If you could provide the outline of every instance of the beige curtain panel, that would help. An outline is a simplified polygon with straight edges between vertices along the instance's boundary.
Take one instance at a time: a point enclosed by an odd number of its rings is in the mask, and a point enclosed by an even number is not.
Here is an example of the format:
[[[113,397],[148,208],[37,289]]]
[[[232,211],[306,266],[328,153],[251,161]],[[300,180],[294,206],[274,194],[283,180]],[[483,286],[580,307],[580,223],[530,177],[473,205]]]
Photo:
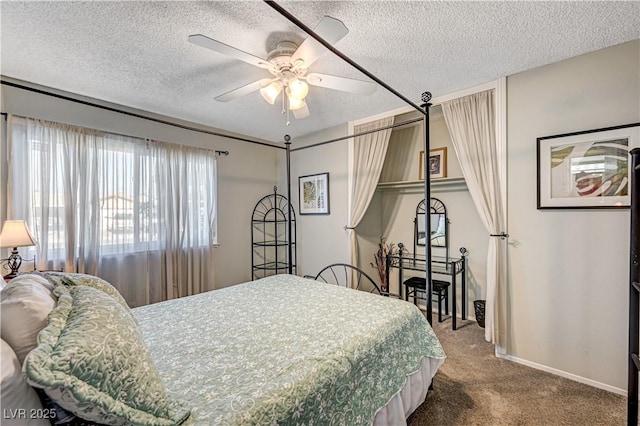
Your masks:
[[[499,160],[497,152],[494,92],[490,90],[450,101],[442,104],[443,112],[461,168],[475,206],[488,233],[492,235],[506,233],[504,216],[505,202],[501,195],[502,182],[499,172]],[[506,239],[490,236],[488,245],[485,324],[485,340],[502,347],[506,347]]]
[[[386,129],[353,138],[352,161],[349,168],[350,172],[349,199],[349,221],[347,225],[350,244],[350,263],[358,266],[358,249],[356,228],[364,216],[372,199],[381,174],[391,134],[391,129]],[[383,128],[392,125],[395,117],[392,116],[353,127],[355,134]]]

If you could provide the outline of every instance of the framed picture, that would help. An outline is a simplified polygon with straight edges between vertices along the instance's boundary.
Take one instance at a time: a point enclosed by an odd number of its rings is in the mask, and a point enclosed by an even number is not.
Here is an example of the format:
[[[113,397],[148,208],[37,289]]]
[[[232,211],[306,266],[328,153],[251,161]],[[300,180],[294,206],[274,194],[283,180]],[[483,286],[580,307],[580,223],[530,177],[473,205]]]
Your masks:
[[[428,163],[431,178],[442,178],[447,177],[447,150],[446,146],[441,148],[431,149],[429,159],[429,165]],[[419,180],[424,180],[424,151],[420,151],[419,172]]]
[[[329,173],[318,174],[299,177],[299,211],[301,215],[326,215],[330,214],[329,205],[330,198],[329,193]]]
[[[612,208],[621,208],[628,207],[630,203],[630,150],[640,146],[640,122],[618,126],[537,138],[537,209]]]

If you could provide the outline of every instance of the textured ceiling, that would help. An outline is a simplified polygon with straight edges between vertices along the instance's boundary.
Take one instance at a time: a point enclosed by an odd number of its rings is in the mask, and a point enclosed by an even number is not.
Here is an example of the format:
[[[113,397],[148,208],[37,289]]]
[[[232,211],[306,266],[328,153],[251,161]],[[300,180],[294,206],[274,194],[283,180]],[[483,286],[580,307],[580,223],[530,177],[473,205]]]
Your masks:
[[[200,33],[264,59],[278,41],[289,40],[300,43],[307,35],[263,2],[120,1],[116,2],[37,2],[1,1],[0,6],[0,73],[4,76],[272,141],[280,141],[285,133],[295,137],[405,105],[381,87],[373,96],[359,96],[313,86],[307,99],[312,116],[286,124],[278,106],[268,105],[257,92],[227,103],[214,102],[215,96],[270,75],[267,71],[186,42],[189,35]],[[438,96],[577,55],[640,38],[640,2],[541,2],[321,1],[279,1],[282,6],[312,29],[325,14],[341,20],[350,31],[335,47],[413,102],[419,102],[420,94],[427,90]],[[314,63],[310,71],[362,79],[367,78],[329,51]]]

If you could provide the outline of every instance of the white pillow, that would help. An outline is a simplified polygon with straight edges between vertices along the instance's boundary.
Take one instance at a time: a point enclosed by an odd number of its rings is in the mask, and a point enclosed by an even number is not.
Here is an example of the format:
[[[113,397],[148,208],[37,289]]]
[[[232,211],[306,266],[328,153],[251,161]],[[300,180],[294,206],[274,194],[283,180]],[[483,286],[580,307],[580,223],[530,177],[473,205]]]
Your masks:
[[[1,380],[0,411],[2,414],[2,425],[51,425],[48,419],[50,411],[44,409],[35,391],[26,381],[22,373],[21,367],[15,353],[7,342],[1,339],[1,354],[0,358],[1,368]]]
[[[0,337],[7,342],[15,353],[21,365],[27,355],[37,344],[37,336],[47,323],[47,317],[56,304],[56,299],[52,292],[52,286],[44,277],[34,274],[22,274],[11,280],[0,292]]]

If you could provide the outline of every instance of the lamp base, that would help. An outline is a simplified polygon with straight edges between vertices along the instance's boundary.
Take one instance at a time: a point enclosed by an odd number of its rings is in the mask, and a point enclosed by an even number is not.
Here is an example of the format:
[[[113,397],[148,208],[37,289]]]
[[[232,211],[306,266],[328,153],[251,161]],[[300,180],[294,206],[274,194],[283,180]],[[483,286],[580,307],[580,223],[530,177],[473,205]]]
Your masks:
[[[6,259],[7,264],[6,267],[12,271],[8,274],[2,277],[7,281],[17,276],[20,267],[22,262],[22,259],[18,252],[17,247],[14,247],[9,258]]]

